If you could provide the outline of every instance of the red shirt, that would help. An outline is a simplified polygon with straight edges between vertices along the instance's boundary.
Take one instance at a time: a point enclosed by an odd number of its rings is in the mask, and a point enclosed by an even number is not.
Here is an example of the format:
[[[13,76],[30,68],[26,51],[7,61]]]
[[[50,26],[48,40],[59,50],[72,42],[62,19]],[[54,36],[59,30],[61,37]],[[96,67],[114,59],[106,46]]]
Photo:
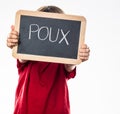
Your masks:
[[[14,114],[70,114],[70,107],[68,89],[67,84],[67,80],[71,78],[74,78],[76,74],[76,69],[75,69],[71,72],[70,73],[66,71],[63,64],[53,63],[43,62],[33,61],[29,61],[23,64],[18,61],[17,60],[17,65],[19,77],[17,89],[16,88],[15,107]]]

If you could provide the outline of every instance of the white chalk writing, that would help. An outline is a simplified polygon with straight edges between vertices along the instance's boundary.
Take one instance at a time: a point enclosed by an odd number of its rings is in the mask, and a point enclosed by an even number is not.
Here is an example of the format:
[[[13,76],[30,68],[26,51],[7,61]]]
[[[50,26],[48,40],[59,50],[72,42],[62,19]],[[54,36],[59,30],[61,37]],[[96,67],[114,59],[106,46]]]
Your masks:
[[[38,24],[30,24],[29,29],[29,35],[28,39],[30,40],[32,38],[32,34],[35,33],[37,33],[37,36],[39,40],[43,40],[42,41],[47,39],[47,37],[49,41],[53,43],[53,42],[57,42],[57,40],[60,45],[64,40],[67,46],[68,44],[69,46],[69,43],[67,39],[67,37],[70,32],[70,30],[68,30],[65,34],[65,31],[63,29],[57,28],[57,31],[55,35],[56,36],[53,40],[52,34],[53,28],[52,27],[42,26],[40,28]],[[62,34],[61,40],[58,41],[59,35]],[[44,36],[42,35],[43,33],[44,31]]]

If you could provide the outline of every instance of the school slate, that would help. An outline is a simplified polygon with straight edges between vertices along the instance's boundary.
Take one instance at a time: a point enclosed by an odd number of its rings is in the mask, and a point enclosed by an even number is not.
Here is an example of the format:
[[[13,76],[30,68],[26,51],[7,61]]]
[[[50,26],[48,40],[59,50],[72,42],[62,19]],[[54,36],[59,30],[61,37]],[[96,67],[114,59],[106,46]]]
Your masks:
[[[64,14],[50,13],[34,11],[22,10],[20,10],[16,12],[15,25],[16,30],[19,32],[19,45],[14,48],[13,49],[13,55],[16,59],[17,58],[28,60],[42,61],[51,62],[65,63],[72,64],[78,64],[82,61],[79,60],[79,56],[78,54],[80,46],[81,45],[84,43],[85,35],[86,21],[85,17],[81,16],[69,15]]]

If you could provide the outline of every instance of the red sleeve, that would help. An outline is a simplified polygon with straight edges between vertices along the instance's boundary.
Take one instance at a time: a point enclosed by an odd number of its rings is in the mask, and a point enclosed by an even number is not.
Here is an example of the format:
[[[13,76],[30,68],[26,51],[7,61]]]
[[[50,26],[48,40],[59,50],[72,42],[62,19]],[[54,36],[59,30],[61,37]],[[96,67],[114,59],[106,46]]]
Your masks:
[[[20,63],[18,59],[17,60],[17,64],[18,72],[19,74],[22,70],[23,72],[23,70],[28,64],[28,62],[24,63]]]
[[[75,77],[76,75],[76,66],[75,69],[70,72],[69,72],[65,70],[66,74],[66,77],[68,80]]]

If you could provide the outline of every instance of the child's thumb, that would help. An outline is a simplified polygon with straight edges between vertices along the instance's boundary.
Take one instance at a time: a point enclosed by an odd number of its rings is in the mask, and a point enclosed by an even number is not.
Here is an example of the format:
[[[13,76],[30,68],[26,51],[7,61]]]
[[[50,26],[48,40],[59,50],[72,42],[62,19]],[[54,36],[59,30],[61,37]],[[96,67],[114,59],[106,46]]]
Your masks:
[[[14,25],[11,25],[11,29],[12,31],[16,28],[15,27]]]

